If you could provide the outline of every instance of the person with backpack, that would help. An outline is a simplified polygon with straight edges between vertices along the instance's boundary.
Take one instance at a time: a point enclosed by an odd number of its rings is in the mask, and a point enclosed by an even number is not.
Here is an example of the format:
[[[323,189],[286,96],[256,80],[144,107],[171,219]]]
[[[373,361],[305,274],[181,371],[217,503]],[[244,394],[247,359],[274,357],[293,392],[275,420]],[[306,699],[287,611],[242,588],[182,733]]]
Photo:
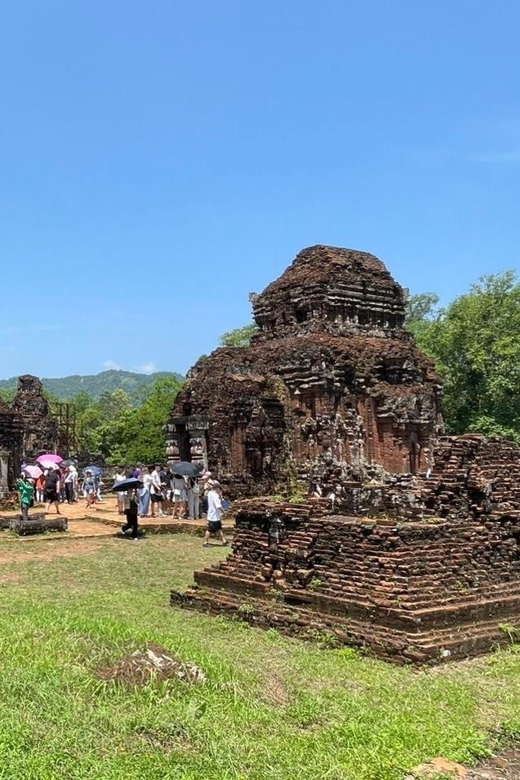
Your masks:
[[[59,506],[60,486],[60,479],[59,475],[55,469],[47,469],[45,476],[45,486],[44,490],[45,494],[45,500],[47,503],[46,513],[49,513],[51,504],[55,504],[57,514],[61,514]]]
[[[23,474],[22,474],[16,485],[17,490],[20,496],[20,502],[22,517],[23,520],[28,520],[28,511],[33,502],[35,490],[32,481]]]

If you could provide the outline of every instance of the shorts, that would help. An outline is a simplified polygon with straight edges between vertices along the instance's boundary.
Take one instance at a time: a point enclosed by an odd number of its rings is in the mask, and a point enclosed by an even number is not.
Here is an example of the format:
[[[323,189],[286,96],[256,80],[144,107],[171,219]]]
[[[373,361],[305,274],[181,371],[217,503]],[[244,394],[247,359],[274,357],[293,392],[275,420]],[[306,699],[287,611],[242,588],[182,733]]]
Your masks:
[[[157,502],[162,502],[164,499],[162,493],[152,493],[151,495],[151,499],[152,503]]]
[[[208,531],[211,533],[217,533],[217,532],[222,530],[222,523],[219,519],[218,521],[208,521]]]
[[[48,502],[54,502],[58,501],[58,494],[56,490],[45,490],[45,500]]]

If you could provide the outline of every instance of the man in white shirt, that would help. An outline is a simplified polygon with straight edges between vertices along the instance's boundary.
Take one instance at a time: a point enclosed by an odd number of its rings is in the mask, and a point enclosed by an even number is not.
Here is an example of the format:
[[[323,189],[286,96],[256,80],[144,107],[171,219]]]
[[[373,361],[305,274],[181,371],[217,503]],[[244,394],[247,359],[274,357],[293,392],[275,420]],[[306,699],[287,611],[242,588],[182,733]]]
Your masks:
[[[222,517],[223,513],[221,493],[221,485],[215,480],[213,480],[207,496],[208,502],[208,508],[207,515],[208,527],[205,535],[203,547],[209,547],[210,534],[214,534],[218,535],[222,542],[223,546],[227,546],[228,542],[225,537],[222,528]]]
[[[77,471],[74,465],[70,464],[67,469],[66,475],[64,480],[65,486],[66,499],[69,504],[75,503],[76,499],[76,492],[77,480],[78,476]]]

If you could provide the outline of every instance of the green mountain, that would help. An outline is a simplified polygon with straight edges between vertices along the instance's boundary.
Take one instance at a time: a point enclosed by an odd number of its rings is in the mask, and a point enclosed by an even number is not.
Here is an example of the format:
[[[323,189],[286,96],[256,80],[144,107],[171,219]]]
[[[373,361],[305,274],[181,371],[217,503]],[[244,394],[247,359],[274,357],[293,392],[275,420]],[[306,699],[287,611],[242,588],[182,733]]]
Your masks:
[[[51,394],[65,401],[70,399],[81,392],[87,392],[92,398],[97,399],[105,392],[112,392],[118,389],[124,390],[130,397],[133,403],[138,402],[141,398],[143,390],[154,383],[161,377],[173,377],[182,382],[184,378],[180,374],[172,372],[157,372],[149,374],[143,374],[120,370],[107,370],[95,375],[73,375],[61,378],[42,378],[43,385]],[[17,377],[4,380],[0,380],[0,391],[15,391],[17,384]]]

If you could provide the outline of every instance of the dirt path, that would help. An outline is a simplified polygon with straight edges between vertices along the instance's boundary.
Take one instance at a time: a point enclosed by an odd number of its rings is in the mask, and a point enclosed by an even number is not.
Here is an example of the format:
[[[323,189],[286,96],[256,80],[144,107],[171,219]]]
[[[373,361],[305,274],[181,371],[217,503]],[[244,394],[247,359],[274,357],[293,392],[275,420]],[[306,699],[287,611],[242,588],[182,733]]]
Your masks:
[[[100,549],[101,545],[97,540],[83,539],[78,539],[74,541],[49,541],[42,545],[24,545],[23,549],[20,548],[14,549],[12,545],[0,550],[0,565],[36,560],[49,561],[56,558],[67,557],[81,556],[94,553]]]
[[[454,780],[520,780],[520,747],[508,747],[499,754],[481,764],[478,768],[470,769],[440,757],[413,770],[411,774],[405,776],[404,780],[433,780],[440,776]]]
[[[467,780],[520,780],[520,748],[508,748],[498,756],[491,759],[481,766],[476,770],[471,770],[467,776]]]

